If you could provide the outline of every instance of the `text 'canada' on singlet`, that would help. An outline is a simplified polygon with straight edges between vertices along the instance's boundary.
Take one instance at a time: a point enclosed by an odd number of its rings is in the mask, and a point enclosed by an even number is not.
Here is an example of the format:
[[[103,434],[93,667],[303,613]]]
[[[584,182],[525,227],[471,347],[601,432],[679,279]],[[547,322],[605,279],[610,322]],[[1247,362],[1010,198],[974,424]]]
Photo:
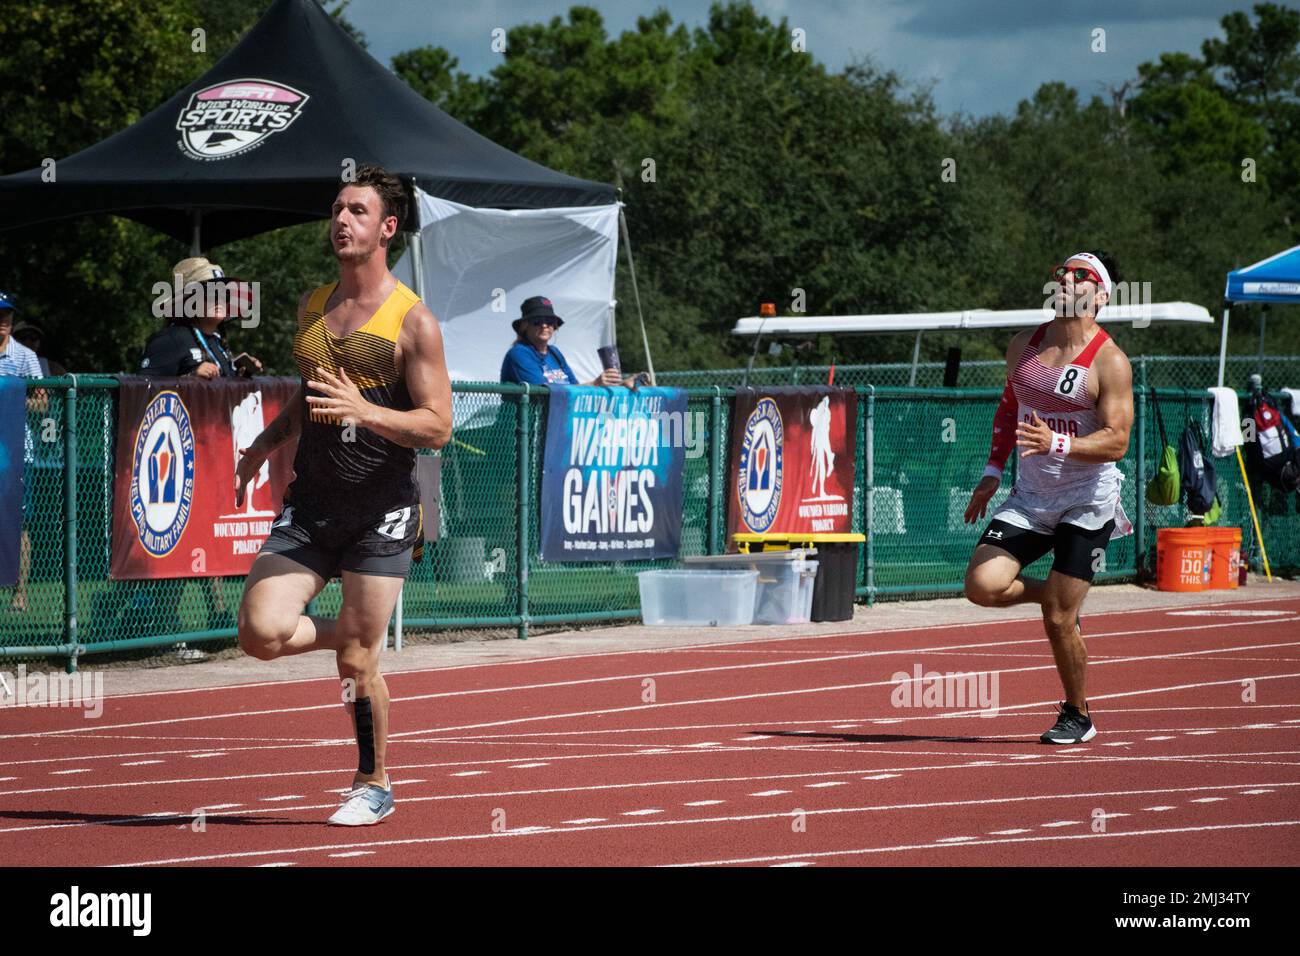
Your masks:
[[[1101,427],[1094,400],[1090,396],[1087,388],[1091,366],[1097,352],[1111,337],[1100,327],[1077,357],[1063,367],[1048,367],[1039,360],[1040,344],[1050,322],[1038,327],[1028,342],[1013,371],[1011,381],[1018,405],[1017,422],[1031,423],[1034,411],[1052,431],[1069,435],[1072,439],[1090,434]],[[1045,493],[1078,484],[1095,481],[1118,470],[1114,462],[1092,463],[1046,454],[1018,458],[1016,484],[1027,491]]]
[[[286,493],[286,500],[308,510],[357,509],[380,511],[415,503],[419,496],[414,471],[416,452],[364,428],[346,428],[339,419],[314,410],[305,401],[305,396],[322,394],[305,387],[301,437],[294,463],[296,478]],[[405,315],[419,300],[416,294],[400,282],[371,318],[341,339],[331,334],[324,320],[325,307],[338,282],[333,282],[313,289],[295,334],[293,352],[298,371],[304,380],[315,379],[318,366],[336,375],[342,367],[369,403],[404,411],[414,408],[408,389],[396,366],[396,345]]]

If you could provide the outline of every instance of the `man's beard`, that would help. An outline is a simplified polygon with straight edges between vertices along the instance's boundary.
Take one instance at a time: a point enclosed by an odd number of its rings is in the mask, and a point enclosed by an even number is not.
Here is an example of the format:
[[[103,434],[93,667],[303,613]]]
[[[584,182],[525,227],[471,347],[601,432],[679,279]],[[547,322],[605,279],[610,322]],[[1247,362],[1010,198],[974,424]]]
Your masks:
[[[354,241],[343,249],[334,248],[335,255],[339,262],[363,263],[379,250],[379,245],[367,248],[360,248]]]

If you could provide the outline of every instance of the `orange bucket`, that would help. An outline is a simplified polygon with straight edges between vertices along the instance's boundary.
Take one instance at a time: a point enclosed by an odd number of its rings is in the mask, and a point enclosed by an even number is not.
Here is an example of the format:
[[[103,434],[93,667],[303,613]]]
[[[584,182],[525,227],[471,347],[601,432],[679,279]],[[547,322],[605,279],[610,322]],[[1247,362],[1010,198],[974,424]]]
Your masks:
[[[1197,592],[1209,588],[1214,556],[1208,532],[1215,530],[1202,527],[1187,528],[1162,528],[1157,531],[1156,583],[1159,590],[1170,591]]]
[[[1238,528],[1224,527],[1205,528],[1213,554],[1210,577],[1207,587],[1211,589],[1236,589],[1239,585],[1239,571],[1241,559],[1242,530]]]

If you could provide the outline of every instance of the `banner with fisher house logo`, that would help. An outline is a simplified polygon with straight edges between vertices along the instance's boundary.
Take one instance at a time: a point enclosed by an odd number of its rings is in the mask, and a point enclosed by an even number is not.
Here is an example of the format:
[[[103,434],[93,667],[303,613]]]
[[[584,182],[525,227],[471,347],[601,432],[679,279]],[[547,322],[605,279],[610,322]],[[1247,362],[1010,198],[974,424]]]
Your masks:
[[[119,390],[110,574],[113,579],[133,579],[247,575],[281,507],[283,494],[292,477],[293,443],[279,448],[255,475],[242,506],[236,506],[234,476],[239,449],[247,448],[286,403],[295,399],[299,381],[272,379],[234,380],[154,380],[123,375]]]
[[[729,471],[728,542],[734,533],[844,533],[851,532],[856,425],[856,402],[853,390],[827,387],[775,387],[759,389],[737,388],[732,423],[732,451]]]

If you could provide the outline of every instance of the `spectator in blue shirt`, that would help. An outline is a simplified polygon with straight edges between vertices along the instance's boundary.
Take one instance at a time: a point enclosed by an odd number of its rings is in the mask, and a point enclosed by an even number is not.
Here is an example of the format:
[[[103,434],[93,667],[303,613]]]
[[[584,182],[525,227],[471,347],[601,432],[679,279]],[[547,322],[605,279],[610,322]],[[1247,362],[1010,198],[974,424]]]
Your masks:
[[[635,385],[635,376],[623,380],[617,370],[608,369],[591,382],[579,383],[560,350],[551,343],[563,320],[555,314],[551,301],[545,296],[536,296],[523,301],[520,318],[512,323],[518,339],[506,353],[502,365],[500,377],[502,383],[545,385],[559,384],[604,386]]]

